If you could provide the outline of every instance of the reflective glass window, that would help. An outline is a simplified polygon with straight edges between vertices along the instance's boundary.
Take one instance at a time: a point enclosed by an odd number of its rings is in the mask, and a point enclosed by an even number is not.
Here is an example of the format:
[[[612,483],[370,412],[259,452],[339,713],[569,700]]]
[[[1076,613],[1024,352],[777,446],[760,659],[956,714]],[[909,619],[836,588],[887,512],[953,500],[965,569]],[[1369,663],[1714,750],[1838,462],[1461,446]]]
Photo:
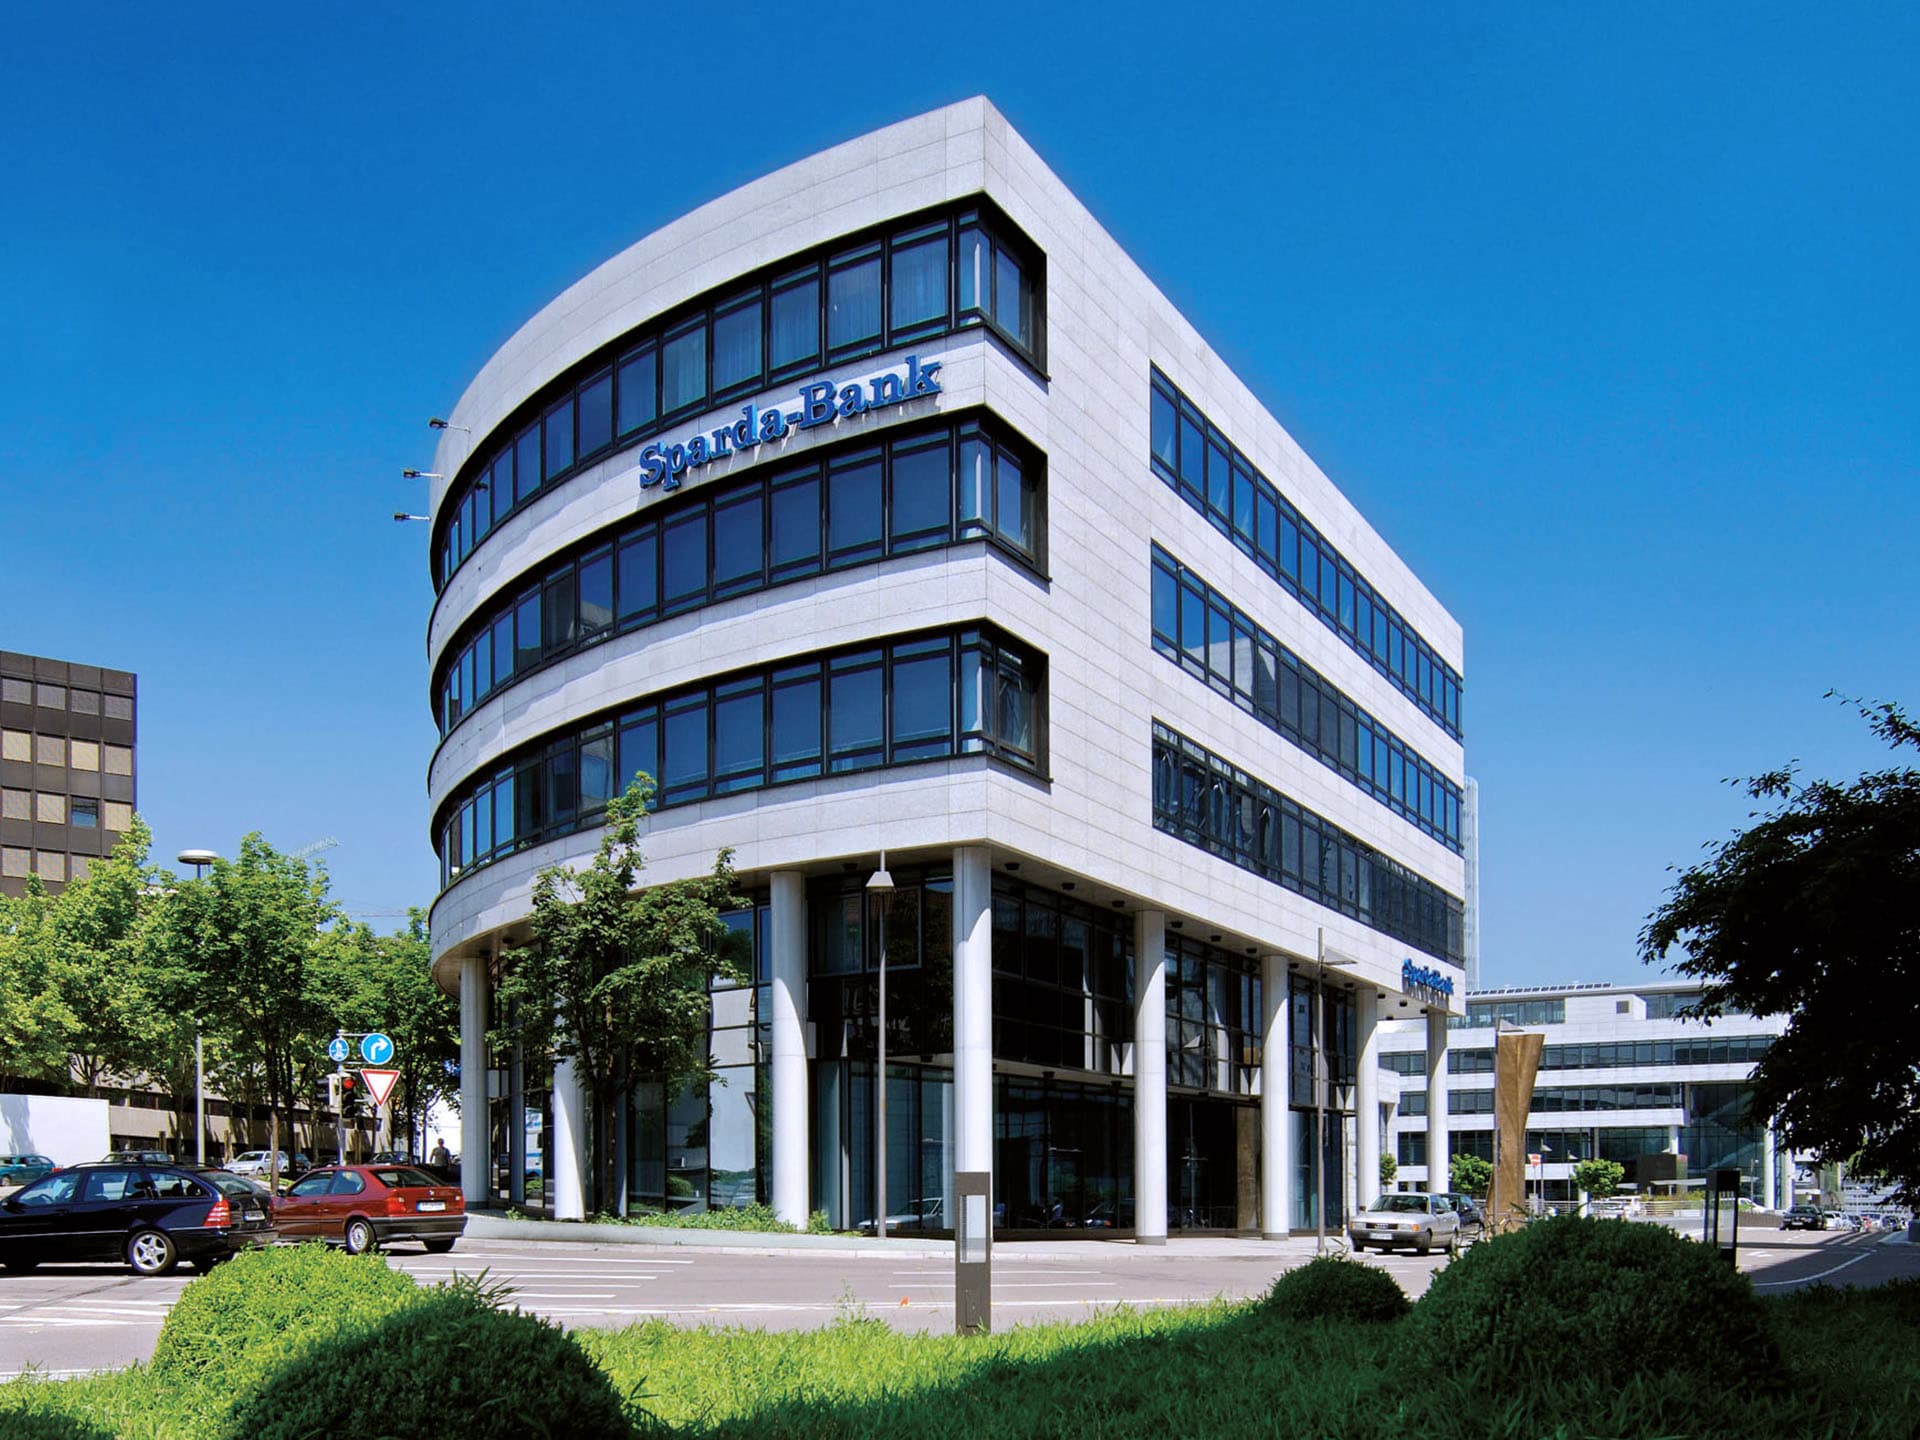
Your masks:
[[[678,516],[668,522],[663,533],[664,606],[669,611],[696,603],[705,595],[708,581],[707,512],[703,507]]]
[[[572,745],[564,745],[549,755],[546,766],[547,782],[548,823],[552,825],[565,825],[573,819],[578,812],[579,794],[577,755]]]
[[[762,302],[756,297],[715,314],[712,335],[712,381],[714,393],[718,395],[740,386],[757,383],[762,375]]]
[[[622,543],[618,552],[617,592],[619,617],[622,621],[654,614],[658,605],[658,535],[654,527],[648,526],[633,538]]]
[[[622,359],[618,368],[618,431],[623,437],[652,422],[658,413],[657,378],[657,358],[655,349],[651,345]]]
[[[664,749],[661,787],[663,800],[670,801],[704,793],[708,783],[708,716],[705,695],[671,703],[667,706],[663,729]]]
[[[765,554],[762,530],[762,489],[757,483],[744,490],[722,497],[715,502],[713,520],[713,585],[716,597],[737,593],[761,584]]]
[[[611,550],[603,549],[583,559],[579,568],[579,622],[584,633],[596,633],[610,626],[614,618],[613,557]]]
[[[945,639],[897,648],[892,672],[893,756],[895,760],[946,754],[951,750],[953,698],[952,661],[949,642]]]
[[[890,536],[894,550],[945,540],[950,532],[952,508],[951,481],[953,472],[950,443],[944,435],[935,443],[919,445],[896,445],[891,452],[890,478],[891,484]]]
[[[601,810],[620,788],[616,784],[614,762],[614,737],[611,731],[603,731],[582,742],[579,758],[579,777],[580,807],[583,814]]]
[[[538,663],[541,657],[542,634],[541,621],[541,593],[536,589],[523,598],[517,607],[515,672],[524,671]]]
[[[879,339],[881,315],[881,262],[877,252],[866,258],[848,262],[836,261],[829,269],[828,342],[830,353],[837,353],[873,344]]]
[[[642,714],[623,721],[618,738],[618,785],[622,791],[639,774],[644,773],[659,783],[660,773],[658,746],[658,725],[653,711],[650,709]]]
[[[570,569],[547,582],[543,595],[543,626],[541,642],[544,653],[551,654],[569,647],[577,637],[575,578]]]
[[[707,393],[707,329],[703,320],[666,339],[661,346],[661,406],[663,414],[670,414],[704,400]]]
[[[999,450],[996,455],[996,526],[1002,537],[1022,549],[1032,549],[1034,536],[1033,493],[1027,482],[1023,465],[1007,450]]]
[[[573,400],[569,398],[552,407],[547,413],[544,422],[545,455],[543,476],[549,480],[572,465],[574,450],[574,409]]]
[[[772,573],[777,577],[808,573],[819,568],[822,530],[819,480],[817,470],[810,468],[789,477],[775,477],[771,492],[771,530],[769,552]]]
[[[611,443],[613,438],[613,381],[611,372],[606,372],[589,381],[579,392],[577,416],[579,455],[590,455]]]
[[[836,563],[878,554],[882,547],[881,465],[878,451],[838,459],[830,465],[828,483],[828,517],[829,557]]]
[[[992,474],[993,452],[986,442],[977,436],[970,435],[962,439],[958,486],[958,509],[961,535],[979,534],[992,522]]]
[[[1164,466],[1169,474],[1175,473],[1176,459],[1176,411],[1172,399],[1157,387],[1151,390],[1151,452],[1154,459]]]
[[[509,611],[492,625],[492,668],[496,683],[504,682],[513,672],[515,667],[514,642],[514,611]]]
[[[957,273],[958,281],[958,308],[964,311],[984,308],[985,297],[990,295],[992,282],[991,267],[991,244],[977,227],[966,227],[960,231]]]
[[[820,349],[820,323],[819,280],[817,272],[809,272],[804,278],[783,286],[778,283],[771,299],[770,324],[770,363],[775,373],[812,367],[818,365]]]
[[[881,762],[884,731],[882,670],[879,651],[869,651],[836,660],[830,665],[828,711],[830,767],[835,772],[864,768]]]
[[[1024,344],[1031,345],[1033,337],[1032,301],[1025,272],[1017,258],[1003,245],[996,248],[995,303],[994,321]]]
[[[817,665],[773,674],[772,715],[773,778],[777,781],[819,774],[821,769],[821,684]]]
[[[948,246],[946,233],[943,226],[935,235],[903,245],[896,244],[892,252],[891,290],[889,323],[893,331],[928,329],[947,320]]]
[[[763,681],[755,679],[718,688],[714,705],[714,770],[716,794],[756,787],[763,783],[765,702]]]

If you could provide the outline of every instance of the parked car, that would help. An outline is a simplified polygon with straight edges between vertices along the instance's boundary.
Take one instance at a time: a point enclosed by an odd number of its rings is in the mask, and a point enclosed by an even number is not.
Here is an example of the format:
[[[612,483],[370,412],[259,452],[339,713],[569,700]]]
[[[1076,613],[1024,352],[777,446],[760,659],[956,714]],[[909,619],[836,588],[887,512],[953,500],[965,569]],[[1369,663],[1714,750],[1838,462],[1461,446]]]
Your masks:
[[[51,1174],[56,1167],[53,1160],[41,1154],[21,1153],[23,1154],[0,1155],[0,1186],[17,1186],[29,1184]]]
[[[416,1167],[400,1165],[360,1165],[317,1169],[304,1176],[275,1201],[274,1214],[279,1234],[290,1239],[317,1238],[342,1245],[349,1253],[363,1253],[397,1240],[419,1240],[430,1253],[446,1253],[454,1247],[466,1224],[463,1195],[457,1187],[441,1184]]]
[[[911,1203],[907,1211],[888,1215],[887,1220],[888,1233],[907,1230],[940,1229],[945,1227],[943,1197],[933,1196]],[[861,1233],[871,1235],[875,1233],[874,1221],[870,1218],[859,1222],[858,1228]]]
[[[272,1152],[265,1150],[245,1151],[224,1167],[230,1173],[245,1176],[266,1176],[269,1172]],[[312,1169],[312,1163],[304,1154],[281,1151],[279,1155],[279,1173],[282,1178],[297,1177]]]
[[[93,1163],[60,1170],[0,1201],[0,1264],[13,1271],[29,1270],[42,1263],[124,1260],[137,1275],[165,1275],[184,1259],[204,1270],[240,1251],[274,1241],[273,1220],[266,1201],[231,1196],[205,1175],[181,1167]]]
[[[1828,1228],[1829,1224],[1827,1213],[1818,1207],[1810,1205],[1795,1205],[1783,1216],[1780,1229],[1785,1230],[1795,1229],[1824,1230]]]
[[[175,1163],[174,1158],[168,1152],[157,1150],[116,1150],[108,1153],[99,1163],[110,1164],[170,1165]]]
[[[1459,1219],[1459,1230],[1463,1240],[1477,1239],[1484,1234],[1486,1223],[1483,1209],[1476,1198],[1462,1193],[1446,1192],[1443,1197],[1451,1203]]]
[[[1356,1214],[1349,1223],[1349,1239],[1354,1252],[1364,1251],[1370,1243],[1385,1251],[1398,1246],[1408,1246],[1425,1256],[1436,1244],[1456,1255],[1460,1245],[1460,1217],[1447,1195],[1395,1192],[1381,1195],[1371,1209]]]

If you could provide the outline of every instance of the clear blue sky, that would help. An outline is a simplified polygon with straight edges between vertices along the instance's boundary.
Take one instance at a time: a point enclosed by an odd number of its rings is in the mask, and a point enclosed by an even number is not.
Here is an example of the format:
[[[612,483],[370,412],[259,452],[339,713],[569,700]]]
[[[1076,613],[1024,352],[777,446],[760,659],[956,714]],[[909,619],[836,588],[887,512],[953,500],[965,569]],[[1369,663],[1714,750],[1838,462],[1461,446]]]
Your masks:
[[[1211,6],[498,7],[421,3],[294,10],[253,5],[27,7],[9,18],[0,93],[0,647],[130,667],[141,675],[140,799],[163,855],[259,829],[287,849],[330,835],[337,897],[361,912],[427,902],[435,881],[426,835],[425,529],[388,520],[425,497],[399,470],[431,460],[427,415],[445,412],[492,350],[562,287],[649,230],[740,183],[865,130],[976,92],[992,98],[1459,617],[1466,630],[1468,758],[1484,792],[1484,978],[1489,984],[1638,977],[1632,944],[1667,875],[1747,811],[1722,780],[1799,757],[1812,771],[1851,775],[1884,754],[1826,689],[1915,702],[1920,202],[1920,21],[1911,7],[1372,8],[1363,19],[1285,13],[1217,20]]]

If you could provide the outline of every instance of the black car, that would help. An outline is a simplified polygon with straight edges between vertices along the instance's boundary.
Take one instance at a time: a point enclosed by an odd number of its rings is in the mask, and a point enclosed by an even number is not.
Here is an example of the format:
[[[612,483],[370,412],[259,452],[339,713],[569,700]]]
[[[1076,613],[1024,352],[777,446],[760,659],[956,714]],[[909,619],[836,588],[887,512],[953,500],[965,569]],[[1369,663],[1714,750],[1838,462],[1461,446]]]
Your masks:
[[[138,1164],[87,1164],[60,1170],[0,1201],[0,1266],[20,1272],[44,1263],[124,1260],[138,1275],[164,1275],[184,1259],[204,1270],[242,1250],[272,1243],[276,1234],[267,1198],[250,1188],[234,1194],[207,1175],[181,1167]]]

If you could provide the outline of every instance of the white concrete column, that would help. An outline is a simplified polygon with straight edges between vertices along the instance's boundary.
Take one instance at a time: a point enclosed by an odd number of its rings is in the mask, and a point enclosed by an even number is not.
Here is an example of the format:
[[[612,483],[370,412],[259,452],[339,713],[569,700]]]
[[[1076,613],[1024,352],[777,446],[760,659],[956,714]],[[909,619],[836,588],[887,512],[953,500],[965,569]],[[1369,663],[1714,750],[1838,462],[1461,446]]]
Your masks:
[[[954,1167],[961,1172],[993,1170],[992,956],[991,856],[984,847],[956,847],[953,853],[953,994],[955,1070],[954,1079]]]
[[[557,1220],[585,1219],[587,1141],[585,1092],[574,1062],[562,1060],[554,1065],[552,1100],[554,1131],[554,1174],[549,1178],[553,1218]]]
[[[771,909],[768,942],[770,947],[772,1156],[771,1190],[774,1210],[780,1219],[805,1229],[809,1213],[809,1135],[810,1103],[804,1020],[807,977],[807,907],[804,875],[791,871],[773,873],[770,882]]]
[[[1441,1193],[1451,1189],[1449,1162],[1449,1100],[1447,1084],[1448,1013],[1443,1010],[1428,1010],[1427,1015],[1427,1071],[1428,1115],[1427,1120],[1428,1192]]]
[[[485,955],[469,955],[460,962],[460,1061],[461,1185],[466,1204],[477,1205],[489,1202],[491,1175],[486,1032],[488,1015],[489,963]]]
[[[1777,1204],[1776,1134],[1774,1125],[1769,1121],[1764,1130],[1761,1163],[1760,1204],[1766,1208],[1774,1208]]]
[[[1363,983],[1355,1002],[1356,1016],[1357,1069],[1355,1091],[1356,1134],[1355,1161],[1357,1174],[1352,1194],[1355,1211],[1370,1209],[1380,1193],[1380,1141],[1381,1127],[1377,1014],[1378,1008],[1374,990]]]
[[[1167,1192],[1166,983],[1165,914],[1144,909],[1136,913],[1134,938],[1136,990],[1133,1056],[1134,1102],[1134,1182],[1136,1243],[1164,1245],[1167,1233]]]
[[[1288,967],[1284,956],[1269,953],[1262,961],[1262,990],[1263,1008],[1261,1094],[1262,1173],[1261,1190],[1262,1236],[1267,1239],[1284,1239],[1290,1232],[1293,1166],[1290,1112],[1290,1038],[1288,1028]]]

